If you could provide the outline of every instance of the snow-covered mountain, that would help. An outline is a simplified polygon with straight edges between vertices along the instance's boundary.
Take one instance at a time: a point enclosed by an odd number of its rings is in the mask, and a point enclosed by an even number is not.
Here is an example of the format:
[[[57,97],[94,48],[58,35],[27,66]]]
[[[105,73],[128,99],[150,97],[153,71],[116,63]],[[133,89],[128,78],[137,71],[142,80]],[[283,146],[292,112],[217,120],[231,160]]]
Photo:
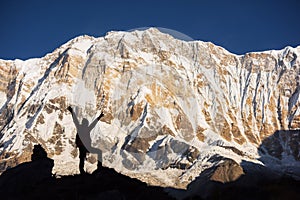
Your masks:
[[[79,173],[78,166],[78,151],[75,146],[76,130],[70,112],[66,109],[69,105],[73,107],[79,120],[86,118],[91,122],[103,111],[105,115],[91,132],[92,146],[102,151],[103,164],[131,177],[135,177],[149,184],[179,188],[184,188],[205,170],[221,164],[225,159],[214,159],[216,156],[239,163],[245,162],[263,165],[278,172],[287,173],[300,178],[300,132],[300,102],[299,98],[300,88],[300,47],[235,55],[220,47],[208,42],[196,41],[182,41],[160,32],[155,27],[143,31],[123,32],[110,32],[104,37],[95,38],[88,36],[80,36],[68,42],[42,58],[30,59],[25,61],[17,60],[12,61],[0,60],[0,103],[1,107],[0,122],[0,171],[29,160],[34,144],[40,143],[54,161],[53,173],[62,175]],[[91,173],[96,167],[96,156],[90,156],[86,167]]]

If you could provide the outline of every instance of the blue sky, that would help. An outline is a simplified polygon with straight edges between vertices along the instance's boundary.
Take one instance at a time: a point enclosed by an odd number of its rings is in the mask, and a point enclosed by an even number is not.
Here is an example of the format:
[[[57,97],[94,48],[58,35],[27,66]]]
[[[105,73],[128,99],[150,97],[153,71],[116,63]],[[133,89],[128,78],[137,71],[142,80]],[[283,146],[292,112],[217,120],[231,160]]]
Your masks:
[[[197,40],[210,41],[225,48],[233,53],[242,54],[246,52],[273,49],[281,49],[288,45],[294,47],[300,44],[300,1],[294,0],[251,0],[246,1],[240,0],[197,0],[125,0],[121,1],[113,0],[102,1],[92,0],[74,0],[70,1],[56,0],[9,0],[0,2],[0,59],[26,59],[34,57],[41,57],[74,37],[84,34],[92,35],[96,37],[105,35],[106,32],[113,30],[127,30],[140,27],[163,27],[181,32]]]

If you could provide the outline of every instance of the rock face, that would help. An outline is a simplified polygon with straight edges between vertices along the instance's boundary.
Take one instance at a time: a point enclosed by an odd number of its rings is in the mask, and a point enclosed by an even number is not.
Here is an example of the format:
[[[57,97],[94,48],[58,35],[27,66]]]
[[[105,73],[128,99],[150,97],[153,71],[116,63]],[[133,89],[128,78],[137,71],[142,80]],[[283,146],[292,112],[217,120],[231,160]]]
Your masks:
[[[24,61],[18,60],[10,61],[0,60],[0,102],[1,106],[0,121],[0,170],[3,171],[7,168],[29,160],[33,145],[40,143],[54,161],[53,173],[64,175],[78,173],[78,152],[75,146],[76,131],[71,115],[66,109],[71,104],[80,122],[84,117],[91,122],[102,110],[106,114],[91,132],[92,146],[101,150],[104,165],[115,168],[119,172],[155,185],[184,188],[204,170],[221,163],[212,161],[211,157],[218,155],[233,160],[237,163],[244,161],[263,164],[279,171],[289,168],[289,173],[299,178],[299,132],[300,124],[299,93],[300,47],[238,55],[233,54],[220,47],[208,42],[195,41],[187,42],[175,39],[169,35],[161,33],[156,29],[151,28],[145,31],[123,32],[110,32],[104,37],[96,38],[85,36],[75,38],[44,57]],[[95,156],[90,156],[86,167],[91,173],[96,167]]]
[[[243,169],[239,164],[232,160],[226,160],[216,168],[211,177],[210,180],[219,182],[224,183],[236,181],[240,176],[244,174]]]

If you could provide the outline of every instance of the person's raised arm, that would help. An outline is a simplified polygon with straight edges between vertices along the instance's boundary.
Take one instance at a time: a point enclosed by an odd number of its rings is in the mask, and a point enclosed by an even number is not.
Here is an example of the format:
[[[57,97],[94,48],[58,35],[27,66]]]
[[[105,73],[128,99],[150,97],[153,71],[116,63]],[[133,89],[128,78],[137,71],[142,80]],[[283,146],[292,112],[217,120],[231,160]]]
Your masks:
[[[71,112],[74,124],[75,124],[76,128],[80,127],[79,126],[79,122],[71,106],[70,105],[67,109]]]
[[[103,112],[90,124],[89,129],[90,132],[96,125],[99,120],[104,116]]]

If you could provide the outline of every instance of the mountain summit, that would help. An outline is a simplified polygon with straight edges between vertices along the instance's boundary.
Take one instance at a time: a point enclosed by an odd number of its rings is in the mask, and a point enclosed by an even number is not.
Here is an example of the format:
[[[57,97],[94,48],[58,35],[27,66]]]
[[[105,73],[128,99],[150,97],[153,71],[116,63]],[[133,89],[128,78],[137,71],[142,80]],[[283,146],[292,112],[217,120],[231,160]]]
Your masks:
[[[114,169],[121,173],[141,180],[149,184],[175,188],[185,188],[205,171],[214,168],[214,173],[209,175],[212,180],[223,182],[233,181],[249,171],[258,169],[253,165],[265,167],[276,174],[287,174],[297,179],[300,179],[300,132],[299,86],[300,80],[300,47],[287,47],[282,50],[276,50],[235,55],[220,47],[208,42],[196,41],[180,41],[153,28],[142,31],[122,32],[110,32],[104,37],[95,38],[88,36],[77,37],[41,58],[30,59],[25,61],[17,60],[12,61],[0,60],[0,102],[1,106],[0,121],[0,170],[4,171],[9,168],[29,160],[34,144],[40,144],[54,161],[53,173],[57,175],[79,174],[78,163],[78,151],[75,146],[76,129],[67,108],[71,105],[79,120],[86,119],[91,122],[103,111],[104,116],[91,132],[92,146],[101,150],[103,165]],[[97,156],[91,154],[85,167],[90,172],[96,169]]]

